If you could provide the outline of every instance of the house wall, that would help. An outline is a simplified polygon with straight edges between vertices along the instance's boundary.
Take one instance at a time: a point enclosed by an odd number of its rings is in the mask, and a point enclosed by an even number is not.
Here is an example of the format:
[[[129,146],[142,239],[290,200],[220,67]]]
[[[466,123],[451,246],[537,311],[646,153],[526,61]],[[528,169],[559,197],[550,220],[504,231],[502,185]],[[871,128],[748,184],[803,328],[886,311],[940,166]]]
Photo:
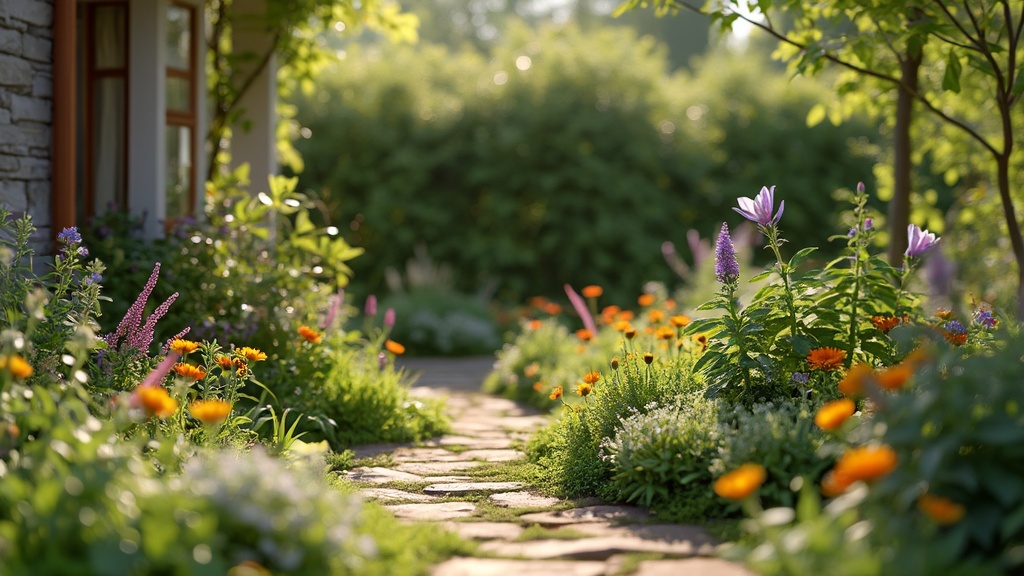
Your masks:
[[[0,0],[0,202],[16,213],[30,213],[37,228],[35,243],[45,253],[50,237],[51,136],[53,80],[52,43],[53,0]]]

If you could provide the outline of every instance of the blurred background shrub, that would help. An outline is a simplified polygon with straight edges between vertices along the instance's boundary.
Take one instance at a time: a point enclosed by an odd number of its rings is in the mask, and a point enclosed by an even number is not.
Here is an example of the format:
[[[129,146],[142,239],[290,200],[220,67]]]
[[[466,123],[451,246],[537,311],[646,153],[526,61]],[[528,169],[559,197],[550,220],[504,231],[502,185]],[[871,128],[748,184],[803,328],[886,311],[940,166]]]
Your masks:
[[[486,50],[469,46],[457,49],[423,43],[415,47],[366,45],[346,47],[345,57],[324,74],[312,95],[295,97],[304,139],[295,142],[306,163],[298,188],[322,201],[324,217],[342,229],[349,242],[373,255],[354,261],[355,292],[369,293],[383,286],[386,268],[400,266],[423,244],[435,261],[452,266],[454,288],[469,293],[490,285],[500,301],[517,301],[536,294],[560,296],[563,283],[606,285],[611,301],[628,301],[646,281],[669,281],[673,276],[659,254],[664,240],[681,241],[690,227],[709,237],[736,196],[755,194],[764,184],[777,184],[780,198],[796,199],[787,215],[787,236],[799,244],[826,244],[820,220],[832,214],[831,192],[869,177],[873,166],[871,128],[855,120],[839,126],[806,127],[807,110],[830,95],[820,83],[790,77],[764,57],[734,58],[712,54],[695,63],[694,70],[669,73],[665,50],[650,36],[639,37],[628,27],[527,26],[510,24]]]

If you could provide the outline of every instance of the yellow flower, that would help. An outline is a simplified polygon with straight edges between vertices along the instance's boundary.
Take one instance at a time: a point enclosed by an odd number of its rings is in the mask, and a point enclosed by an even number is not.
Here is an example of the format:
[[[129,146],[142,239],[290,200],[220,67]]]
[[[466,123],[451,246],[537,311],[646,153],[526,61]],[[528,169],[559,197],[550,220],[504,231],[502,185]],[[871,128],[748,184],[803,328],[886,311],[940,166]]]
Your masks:
[[[713,485],[714,492],[721,497],[733,500],[742,500],[754,493],[763,483],[766,478],[766,472],[763,466],[752,463],[748,463],[718,478]]]
[[[588,285],[583,288],[581,292],[584,297],[589,298],[596,298],[600,297],[603,293],[603,289],[599,286],[595,285]]]
[[[838,385],[839,391],[845,395],[851,397],[858,396],[863,393],[863,384],[866,378],[871,378],[873,374],[873,370],[869,365],[862,363],[857,363],[850,368]]]
[[[560,399],[563,393],[563,389],[562,386],[557,386],[549,396],[550,400],[555,400]]]
[[[588,384],[595,384],[599,380],[601,376],[600,372],[593,371],[584,375],[583,381]]]
[[[267,359],[267,354],[255,348],[247,347],[240,347],[235,352],[237,356],[247,359],[249,361],[255,362],[262,361]]]
[[[193,352],[198,349],[199,343],[194,341],[182,339],[174,339],[171,343],[169,349],[183,355]]]
[[[173,368],[178,375],[197,381],[205,378],[206,372],[203,368],[185,363],[176,363]]]
[[[592,385],[583,381],[582,383],[578,384],[576,392],[579,396],[585,397],[589,395],[592,391]]]
[[[635,329],[631,327],[631,328],[628,329],[624,331],[624,335],[627,339],[631,340],[635,337],[637,333]]]
[[[653,360],[654,360],[654,356],[652,353],[648,352],[643,354],[643,361],[648,365],[652,364]]]
[[[935,316],[943,320],[951,320],[955,317],[955,313],[948,309],[942,308],[938,308],[935,313]]]
[[[668,340],[674,338],[676,334],[675,330],[670,327],[666,326],[658,327],[655,333],[656,338],[664,340]]]
[[[816,370],[831,371],[839,368],[846,356],[846,352],[834,347],[822,347],[811,350],[806,359],[811,370]]]
[[[136,389],[137,397],[149,416],[155,415],[160,418],[166,418],[173,414],[177,408],[177,402],[174,398],[170,397],[167,391],[163,387],[147,386],[143,386]]]
[[[315,344],[320,343],[322,339],[322,335],[315,330],[307,326],[303,325],[298,328],[298,332],[302,338],[311,343]]]
[[[236,364],[241,362],[240,360],[224,355],[220,354],[215,357],[216,362],[223,370],[235,370]]]
[[[701,352],[705,352],[708,344],[707,334],[698,334],[693,336],[693,341],[701,345]]]
[[[966,511],[964,506],[947,498],[926,493],[919,498],[917,505],[919,509],[939,525],[950,525],[959,522],[964,516]]]
[[[688,316],[684,315],[672,315],[669,320],[672,325],[679,328],[684,327],[690,324],[691,320]]]
[[[661,310],[650,310],[648,313],[648,319],[652,324],[656,324],[664,321],[665,313]]]
[[[232,405],[224,400],[215,399],[213,400],[199,400],[195,401],[189,406],[189,410],[192,416],[209,426],[213,426],[222,423],[230,414],[232,409]]]
[[[0,369],[6,369],[13,377],[21,379],[27,378],[33,374],[33,368],[21,355],[15,354],[5,358],[0,357]]]
[[[397,355],[402,355],[405,351],[405,347],[401,344],[392,340],[388,339],[385,343],[385,347],[390,353]]]
[[[855,403],[848,398],[843,398],[824,405],[819,409],[814,419],[815,424],[824,430],[833,430],[841,426],[855,412],[856,408]]]

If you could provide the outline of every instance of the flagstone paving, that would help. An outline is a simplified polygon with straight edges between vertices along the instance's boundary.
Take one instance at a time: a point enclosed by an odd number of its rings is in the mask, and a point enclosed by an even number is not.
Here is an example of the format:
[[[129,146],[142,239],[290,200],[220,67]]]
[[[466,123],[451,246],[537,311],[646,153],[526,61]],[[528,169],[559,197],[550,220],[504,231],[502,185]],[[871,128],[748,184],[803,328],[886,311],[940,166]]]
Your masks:
[[[491,358],[464,359],[401,359],[400,366],[420,377],[411,391],[414,397],[445,396],[452,421],[452,433],[416,446],[385,444],[359,447],[355,452],[358,458],[373,458],[374,465],[347,471],[347,477],[363,486],[362,495],[378,501],[399,518],[411,522],[435,522],[465,538],[479,541],[478,554],[487,557],[453,558],[434,567],[431,576],[595,576],[632,574],[638,576],[753,576],[743,566],[713,557],[719,543],[701,527],[658,523],[646,511],[636,507],[604,505],[594,499],[570,502],[537,493],[521,482],[485,481],[472,475],[487,470],[489,463],[512,463],[526,456],[518,450],[531,433],[547,424],[549,417],[510,400],[488,396],[479,392],[481,382],[494,364]],[[487,509],[504,511],[513,520],[497,522],[488,520]],[[659,559],[637,561],[635,553]]]

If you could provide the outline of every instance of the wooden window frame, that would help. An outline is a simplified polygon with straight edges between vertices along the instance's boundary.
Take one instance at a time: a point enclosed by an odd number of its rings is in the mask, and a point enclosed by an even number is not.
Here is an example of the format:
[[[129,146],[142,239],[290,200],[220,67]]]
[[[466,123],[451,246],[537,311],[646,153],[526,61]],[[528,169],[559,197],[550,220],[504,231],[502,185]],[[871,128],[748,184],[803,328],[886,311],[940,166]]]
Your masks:
[[[189,92],[188,97],[189,111],[173,110],[167,106],[165,123],[166,127],[186,127],[190,129],[189,151],[190,155],[188,209],[184,217],[192,217],[195,213],[197,189],[196,181],[198,153],[196,143],[198,120],[198,100],[197,96],[198,78],[196,62],[198,55],[198,10],[196,6],[182,2],[171,0],[166,6],[187,10],[189,14],[189,42],[188,69],[175,68],[165,65],[165,77],[183,79],[188,82]],[[165,229],[171,229],[181,215],[168,215],[165,219]]]

